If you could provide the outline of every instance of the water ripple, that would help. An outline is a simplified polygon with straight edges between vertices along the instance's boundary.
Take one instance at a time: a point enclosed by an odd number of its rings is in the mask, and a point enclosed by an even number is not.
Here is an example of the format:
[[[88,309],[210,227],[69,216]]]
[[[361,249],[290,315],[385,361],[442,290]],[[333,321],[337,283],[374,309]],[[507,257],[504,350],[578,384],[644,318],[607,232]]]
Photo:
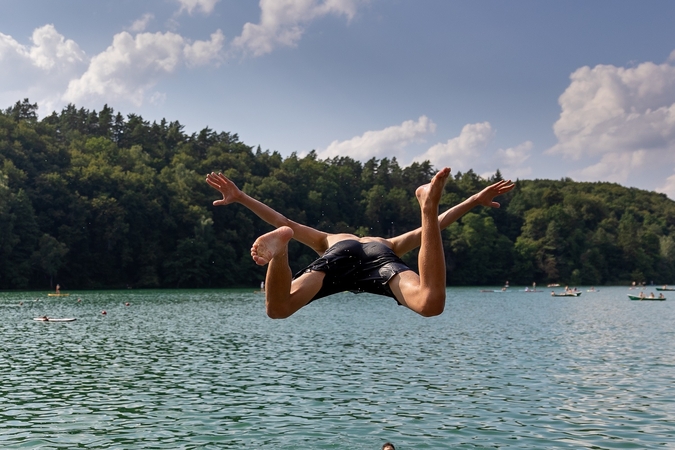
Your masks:
[[[554,448],[643,449],[675,446],[675,348],[672,344],[673,302],[629,302],[623,288],[606,288],[598,293],[562,301],[542,294],[484,294],[475,289],[449,289],[447,313],[437,318],[423,319],[385,299],[367,295],[343,295],[318,301],[288,320],[275,321],[265,318],[261,297],[249,291],[149,291],[80,292],[66,299],[50,299],[38,293],[0,293],[0,333],[3,350],[0,359],[0,448],[71,448],[236,449],[269,446],[292,449],[377,449],[386,441],[393,441],[399,449]],[[72,323],[38,323],[32,317],[43,315],[78,318]]]

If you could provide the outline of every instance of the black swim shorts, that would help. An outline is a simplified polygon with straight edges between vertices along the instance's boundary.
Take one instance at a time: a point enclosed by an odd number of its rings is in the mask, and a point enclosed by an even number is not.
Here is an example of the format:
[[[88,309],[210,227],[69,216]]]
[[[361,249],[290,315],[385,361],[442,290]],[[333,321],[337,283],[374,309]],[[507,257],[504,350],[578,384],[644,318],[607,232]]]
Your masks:
[[[387,283],[397,274],[411,269],[387,246],[378,242],[361,243],[355,240],[345,240],[337,243],[331,247],[319,258],[302,270],[295,274],[294,279],[307,272],[316,271],[325,272],[325,276],[322,287],[311,301],[340,292],[350,291],[356,293],[365,292],[396,298]]]

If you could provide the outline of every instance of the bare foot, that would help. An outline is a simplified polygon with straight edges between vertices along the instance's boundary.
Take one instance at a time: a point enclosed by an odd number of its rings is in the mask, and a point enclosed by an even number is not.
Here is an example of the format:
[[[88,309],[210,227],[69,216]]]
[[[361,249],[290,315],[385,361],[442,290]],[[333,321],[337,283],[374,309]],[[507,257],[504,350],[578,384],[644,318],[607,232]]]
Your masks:
[[[435,214],[438,207],[445,185],[450,174],[450,168],[444,168],[437,173],[428,184],[418,187],[415,193],[422,209],[433,209]]]
[[[294,234],[292,229],[286,226],[284,226],[258,237],[253,244],[251,251],[251,255],[256,264],[261,265],[266,265],[276,256],[286,250],[287,243],[291,240]]]

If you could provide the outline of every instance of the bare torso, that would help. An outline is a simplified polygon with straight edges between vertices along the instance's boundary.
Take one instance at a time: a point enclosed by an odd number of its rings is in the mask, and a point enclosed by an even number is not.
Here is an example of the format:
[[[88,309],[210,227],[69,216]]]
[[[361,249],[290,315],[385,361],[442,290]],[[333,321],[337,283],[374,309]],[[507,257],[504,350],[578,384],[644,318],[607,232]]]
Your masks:
[[[324,251],[331,247],[337,243],[346,240],[355,240],[361,243],[376,242],[380,243],[390,248],[393,248],[393,244],[387,239],[382,238],[378,237],[359,237],[355,235],[347,233],[340,233],[336,234],[328,234],[326,237],[326,243],[327,247]]]

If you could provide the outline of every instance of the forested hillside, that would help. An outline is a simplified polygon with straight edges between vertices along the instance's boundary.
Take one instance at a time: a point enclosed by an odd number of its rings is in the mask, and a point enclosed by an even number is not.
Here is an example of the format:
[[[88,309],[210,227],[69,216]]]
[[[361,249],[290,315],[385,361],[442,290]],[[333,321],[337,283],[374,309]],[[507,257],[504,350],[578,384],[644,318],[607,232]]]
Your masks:
[[[203,181],[210,171],[221,171],[242,189],[292,219],[326,231],[391,236],[419,226],[419,209],[413,193],[416,187],[427,182],[436,170],[427,163],[401,168],[395,159],[372,159],[364,163],[345,157],[319,161],[315,154],[282,158],[280,154],[246,146],[236,134],[208,129],[189,135],[178,121],[150,123],[133,113],[125,117],[106,106],[98,112],[70,106],[39,120],[36,105],[26,100],[0,112],[0,289],[47,289],[59,282],[64,289],[143,287],[223,287],[258,286],[265,272],[250,261],[249,248],[258,235],[272,229],[240,205],[214,208],[211,202],[220,196]],[[606,183],[579,183],[568,180],[519,180],[512,192],[500,199],[502,209],[477,208],[443,232],[449,285],[500,285],[507,279],[513,284],[561,282],[573,285],[637,282],[675,283],[675,203],[663,195]],[[449,208],[502,176],[498,172],[488,181],[469,171],[451,176],[441,208]],[[295,242],[290,247],[292,269],[299,269],[317,255]],[[406,260],[415,267],[416,254],[409,254]]]

